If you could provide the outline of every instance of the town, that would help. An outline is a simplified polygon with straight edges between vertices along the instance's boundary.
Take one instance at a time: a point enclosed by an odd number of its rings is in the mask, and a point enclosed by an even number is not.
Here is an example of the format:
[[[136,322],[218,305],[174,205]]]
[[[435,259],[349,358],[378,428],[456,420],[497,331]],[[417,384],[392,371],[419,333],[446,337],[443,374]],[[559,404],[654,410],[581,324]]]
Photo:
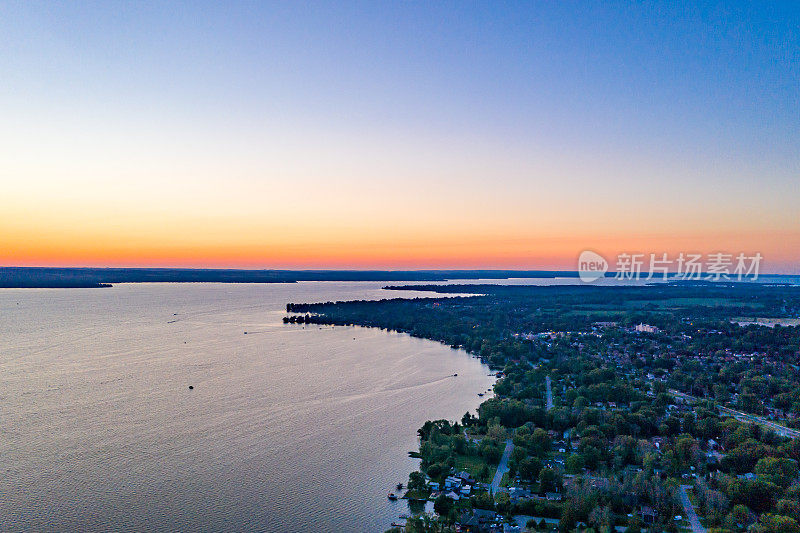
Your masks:
[[[472,297],[292,305],[286,307],[310,322],[363,325],[391,329],[443,342],[478,357],[499,373],[493,392],[474,415],[467,412],[460,421],[432,420],[419,429],[419,471],[410,475],[404,497],[412,503],[433,502],[432,512],[409,514],[393,525],[393,531],[459,531],[482,532],[551,531],[800,532],[800,483],[798,479],[800,395],[800,328],[780,322],[796,320],[800,309],[799,288],[728,284],[664,286],[595,288],[589,287],[421,286],[414,288],[445,293],[478,293]]]

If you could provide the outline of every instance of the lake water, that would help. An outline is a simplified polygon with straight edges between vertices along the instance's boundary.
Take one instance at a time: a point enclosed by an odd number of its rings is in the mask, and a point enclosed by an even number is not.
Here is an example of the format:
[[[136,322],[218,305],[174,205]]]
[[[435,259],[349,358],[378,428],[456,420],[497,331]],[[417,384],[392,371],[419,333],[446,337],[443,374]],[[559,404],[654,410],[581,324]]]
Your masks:
[[[417,447],[416,430],[428,418],[456,419],[481,403],[477,395],[492,385],[488,368],[464,353],[435,343],[374,329],[283,325],[285,303],[412,296],[418,293],[380,291],[381,283],[321,283],[256,285],[204,284],[129,284],[106,289],[0,290],[0,530],[135,530],[384,531],[407,507],[405,502],[387,502],[386,494],[418,464],[406,454]]]

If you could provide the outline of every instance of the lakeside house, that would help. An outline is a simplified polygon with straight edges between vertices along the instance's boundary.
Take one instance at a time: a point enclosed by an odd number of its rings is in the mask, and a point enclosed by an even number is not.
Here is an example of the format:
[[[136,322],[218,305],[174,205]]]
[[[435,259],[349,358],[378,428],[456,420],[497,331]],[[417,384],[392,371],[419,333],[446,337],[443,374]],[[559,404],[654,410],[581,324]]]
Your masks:
[[[453,476],[448,476],[444,482],[444,490],[449,490],[460,489],[462,482],[460,478]]]
[[[464,471],[461,471],[455,475],[455,477],[461,480],[463,484],[473,485],[476,481],[476,480],[472,478],[470,474]]]

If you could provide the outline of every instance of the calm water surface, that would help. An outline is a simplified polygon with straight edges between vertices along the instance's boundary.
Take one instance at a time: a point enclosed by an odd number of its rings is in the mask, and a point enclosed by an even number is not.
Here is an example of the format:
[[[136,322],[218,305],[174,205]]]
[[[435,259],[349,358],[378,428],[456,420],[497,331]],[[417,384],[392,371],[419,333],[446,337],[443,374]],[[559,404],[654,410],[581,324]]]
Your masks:
[[[481,403],[477,395],[493,384],[487,368],[460,351],[408,336],[361,328],[282,325],[285,303],[391,297],[417,294],[380,291],[381,283],[304,283],[264,285],[195,284],[129,284],[106,289],[0,290],[0,530],[136,530],[383,531],[407,508],[404,502],[389,503],[385,495],[417,465],[406,453],[416,447],[415,430],[428,418],[458,418]]]

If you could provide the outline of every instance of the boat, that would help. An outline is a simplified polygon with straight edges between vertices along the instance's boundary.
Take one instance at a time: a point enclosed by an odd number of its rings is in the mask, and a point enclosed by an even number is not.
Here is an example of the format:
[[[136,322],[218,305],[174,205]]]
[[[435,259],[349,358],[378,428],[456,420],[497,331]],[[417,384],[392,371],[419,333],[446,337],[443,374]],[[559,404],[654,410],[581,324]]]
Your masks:
[[[389,500],[393,500],[393,501],[398,499],[398,498],[393,492],[389,492],[387,496]]]
[[[478,393],[479,398],[480,397],[483,397],[484,395],[484,393]]]

